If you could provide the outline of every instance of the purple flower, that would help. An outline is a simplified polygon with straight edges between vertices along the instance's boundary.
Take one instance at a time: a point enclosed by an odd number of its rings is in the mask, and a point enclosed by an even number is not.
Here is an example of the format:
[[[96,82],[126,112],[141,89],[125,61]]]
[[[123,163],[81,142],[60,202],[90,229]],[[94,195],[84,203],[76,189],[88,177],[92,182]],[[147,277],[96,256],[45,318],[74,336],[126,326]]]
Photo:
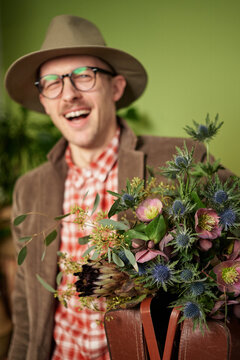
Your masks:
[[[201,250],[204,251],[208,251],[211,247],[212,249],[212,241],[208,239],[200,239],[198,243]]]
[[[217,276],[217,283],[219,290],[223,292],[225,291],[229,292],[233,292],[236,297],[240,294],[240,261],[236,261],[228,260],[223,262],[222,262],[214,267],[213,270]]]
[[[209,209],[201,208],[196,212],[195,217],[195,229],[198,234],[199,237],[205,239],[215,239],[221,235],[221,228],[219,225],[219,218],[216,212],[212,209]]]
[[[161,214],[163,205],[162,206],[162,202],[159,199],[155,198],[153,199],[147,199],[142,202],[138,207],[136,211],[136,214],[139,220],[145,222],[149,222],[151,221],[160,214]]]

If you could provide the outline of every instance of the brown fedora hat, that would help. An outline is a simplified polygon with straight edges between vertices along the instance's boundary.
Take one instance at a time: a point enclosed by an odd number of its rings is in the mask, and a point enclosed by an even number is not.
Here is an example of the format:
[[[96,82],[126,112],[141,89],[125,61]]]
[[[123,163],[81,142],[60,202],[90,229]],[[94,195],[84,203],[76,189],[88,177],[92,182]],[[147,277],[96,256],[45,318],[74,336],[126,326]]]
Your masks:
[[[124,76],[127,82],[127,85],[124,94],[117,104],[117,108],[122,108],[129,105],[140,96],[146,87],[147,77],[146,71],[140,62],[132,56],[122,51],[113,48],[107,47],[101,33],[95,25],[87,20],[76,16],[66,15],[61,15],[53,18],[47,31],[45,39],[40,50],[26,55],[18,59],[11,65],[6,74],[5,82],[6,88],[11,98],[25,107],[32,110],[40,112],[45,112],[39,100],[39,95],[37,90],[34,85],[39,67],[45,62],[56,57],[70,55],[86,55],[98,57],[112,66],[116,73]]]

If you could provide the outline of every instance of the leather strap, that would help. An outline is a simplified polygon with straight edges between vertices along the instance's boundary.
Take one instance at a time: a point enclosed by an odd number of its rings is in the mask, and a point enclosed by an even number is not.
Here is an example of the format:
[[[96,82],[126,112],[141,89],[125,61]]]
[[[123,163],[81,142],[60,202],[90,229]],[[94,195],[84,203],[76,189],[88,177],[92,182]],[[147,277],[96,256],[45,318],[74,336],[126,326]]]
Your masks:
[[[169,322],[166,339],[165,343],[163,356],[163,360],[170,360],[171,358],[173,347],[173,345],[176,333],[178,322],[179,319],[181,314],[180,310],[177,308],[173,308],[173,309],[170,316]]]
[[[145,337],[149,354],[151,360],[161,360],[157,343],[154,329],[151,314],[151,310],[150,308],[152,299],[151,297],[144,299],[141,304],[140,309],[141,316],[144,332]]]

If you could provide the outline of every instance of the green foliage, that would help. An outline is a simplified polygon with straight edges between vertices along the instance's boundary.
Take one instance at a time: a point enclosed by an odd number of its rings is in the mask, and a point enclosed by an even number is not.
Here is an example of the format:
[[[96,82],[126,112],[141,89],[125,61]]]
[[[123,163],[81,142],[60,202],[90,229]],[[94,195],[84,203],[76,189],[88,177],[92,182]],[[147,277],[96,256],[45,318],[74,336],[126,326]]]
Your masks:
[[[0,110],[0,194],[0,207],[11,203],[12,193],[14,184],[18,177],[27,171],[37,166],[46,160],[46,155],[60,137],[60,134],[50,120],[45,120],[41,119],[40,122],[34,122],[29,120],[29,111],[21,106],[18,115],[13,114],[9,111]]]

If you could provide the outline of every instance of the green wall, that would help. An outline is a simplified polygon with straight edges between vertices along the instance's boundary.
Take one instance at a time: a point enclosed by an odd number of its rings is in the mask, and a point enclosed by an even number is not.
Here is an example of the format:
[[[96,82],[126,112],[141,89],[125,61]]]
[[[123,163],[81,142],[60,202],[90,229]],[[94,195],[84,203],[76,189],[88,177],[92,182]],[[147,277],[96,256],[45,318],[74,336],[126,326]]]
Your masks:
[[[202,122],[208,112],[213,120],[217,112],[225,123],[220,134],[213,142],[211,150],[215,157],[222,159],[222,163],[240,176],[240,141],[239,137],[240,127],[240,48],[239,44],[240,26],[240,0],[120,0],[67,0],[23,0],[19,1],[1,0],[1,14],[2,60],[3,74],[12,61],[28,52],[36,50],[40,47],[45,29],[53,16],[65,13],[82,16],[96,23],[102,31],[108,44],[126,51],[137,57],[145,66],[149,75],[149,82],[146,92],[135,104],[143,117],[150,124],[137,129],[142,132],[166,136],[184,136],[182,128],[194,120]]]

